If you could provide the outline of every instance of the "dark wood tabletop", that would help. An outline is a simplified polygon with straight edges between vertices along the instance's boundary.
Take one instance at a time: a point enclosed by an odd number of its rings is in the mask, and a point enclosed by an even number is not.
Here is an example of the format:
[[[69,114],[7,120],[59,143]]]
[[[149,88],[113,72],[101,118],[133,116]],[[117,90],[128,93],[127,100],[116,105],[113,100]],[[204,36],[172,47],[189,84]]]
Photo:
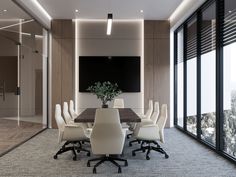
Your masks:
[[[119,108],[120,119],[121,123],[126,122],[141,122],[141,120],[139,116],[130,108]],[[74,119],[74,122],[79,123],[93,123],[95,118],[95,113],[97,108],[88,108],[82,112],[78,117]]]

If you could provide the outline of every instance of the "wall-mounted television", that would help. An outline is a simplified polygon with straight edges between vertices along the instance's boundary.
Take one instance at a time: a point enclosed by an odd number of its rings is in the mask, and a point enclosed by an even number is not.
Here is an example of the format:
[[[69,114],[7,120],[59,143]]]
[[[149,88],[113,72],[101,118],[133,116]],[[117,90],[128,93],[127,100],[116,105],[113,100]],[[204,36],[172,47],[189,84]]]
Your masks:
[[[96,82],[100,82],[109,81],[113,83],[117,83],[122,92],[140,92],[140,56],[85,56],[79,56],[79,92],[88,92],[87,88],[92,85]]]

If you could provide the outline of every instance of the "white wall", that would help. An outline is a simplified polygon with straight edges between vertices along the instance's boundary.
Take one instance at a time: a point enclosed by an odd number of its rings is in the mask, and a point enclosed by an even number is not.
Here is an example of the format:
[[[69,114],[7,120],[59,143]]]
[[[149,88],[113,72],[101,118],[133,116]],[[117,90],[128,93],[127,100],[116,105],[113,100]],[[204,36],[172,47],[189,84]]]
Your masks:
[[[125,107],[131,108],[138,113],[143,112],[143,98],[144,94],[143,85],[143,50],[143,24],[141,20],[128,21],[117,21],[113,20],[112,33],[109,37],[106,34],[106,20],[94,21],[91,20],[87,21],[83,21],[77,20],[77,29],[76,33],[77,41],[77,58],[80,56],[141,56],[141,92],[137,93],[123,93],[118,97],[124,98],[125,103]],[[100,101],[93,95],[89,93],[80,93],[79,91],[77,100],[78,104],[77,103],[78,113],[89,107],[101,107]],[[111,102],[109,106],[113,106]],[[77,69],[80,67],[76,67]]]

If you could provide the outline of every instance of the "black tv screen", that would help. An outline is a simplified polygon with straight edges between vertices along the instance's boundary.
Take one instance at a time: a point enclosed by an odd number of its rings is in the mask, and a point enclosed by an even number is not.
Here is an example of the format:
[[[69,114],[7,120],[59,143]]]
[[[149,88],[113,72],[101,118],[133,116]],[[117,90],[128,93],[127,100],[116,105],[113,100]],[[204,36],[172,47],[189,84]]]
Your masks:
[[[82,92],[88,92],[87,88],[92,85],[96,82],[100,82],[109,81],[112,83],[117,83],[122,92],[140,92],[140,57],[138,56],[117,56],[111,57],[103,56],[105,57],[99,56],[100,57],[94,56],[80,56],[79,59],[79,91]]]

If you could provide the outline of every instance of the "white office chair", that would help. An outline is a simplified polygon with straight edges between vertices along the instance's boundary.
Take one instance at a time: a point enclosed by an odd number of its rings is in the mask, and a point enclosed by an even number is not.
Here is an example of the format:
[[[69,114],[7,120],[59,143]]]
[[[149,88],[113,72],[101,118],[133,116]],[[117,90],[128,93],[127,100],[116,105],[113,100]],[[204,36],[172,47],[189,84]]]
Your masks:
[[[77,159],[76,152],[77,149],[77,152],[83,151],[87,152],[87,156],[90,156],[90,151],[82,148],[81,141],[89,140],[88,139],[88,137],[89,135],[86,136],[82,127],[71,125],[67,125],[61,115],[61,108],[60,104],[56,104],[55,111],[55,117],[58,128],[59,135],[58,138],[58,142],[61,143],[62,141],[66,141],[62,147],[60,149],[54,156],[54,160],[55,158],[56,160],[58,155],[68,151],[72,151],[74,155],[73,160],[75,160]],[[72,144],[72,146],[69,146],[67,145]]]
[[[140,151],[144,152],[147,151],[146,155],[146,159],[148,160],[150,159],[149,155],[151,150],[152,150],[165,154],[165,158],[169,158],[168,154],[161,148],[157,141],[164,143],[164,128],[167,118],[167,105],[165,104],[164,103],[161,107],[161,113],[159,118],[155,124],[150,124],[142,123],[137,126],[137,131],[134,132],[134,134],[135,138],[141,141],[142,141],[141,147],[138,149],[132,151],[132,155],[134,156],[136,155],[135,152]],[[156,145],[154,146],[150,145],[152,144]]]
[[[73,100],[70,100],[69,108],[70,114],[72,118],[73,119],[77,118],[79,116],[75,111],[74,107],[74,103]],[[92,126],[92,123],[86,123],[88,124],[84,123],[83,122],[83,126],[86,128],[90,128],[91,130]]]
[[[153,100],[149,100],[149,105],[148,109],[145,114],[140,114],[139,117],[140,117],[142,121],[149,120],[153,112]],[[136,124],[137,123],[128,123],[129,127],[129,129],[131,132],[134,131]],[[132,135],[132,133],[131,133],[127,135],[127,139],[129,139]]]
[[[116,98],[118,99],[114,99],[113,109],[114,108],[124,108],[124,99],[122,98]]]
[[[118,154],[122,154],[124,144],[125,140],[125,131],[123,130],[122,129],[120,121],[119,113],[117,109],[109,108],[107,108],[103,109],[101,108],[96,110],[95,119],[94,125],[93,128],[90,139],[91,143],[91,146],[93,154],[102,155],[104,157],[88,160],[87,166],[90,166],[90,162],[95,161],[99,161],[93,168],[93,173],[96,173],[96,167],[106,161],[109,161],[118,167],[118,173],[121,173],[121,166],[115,161],[121,161],[125,162],[125,166],[129,165],[128,164],[127,160],[111,156],[110,155]]]
[[[63,104],[63,116],[65,120],[66,124],[73,124],[74,122],[74,121],[69,113],[68,108],[68,104],[69,103],[65,102]]]
[[[151,116],[153,112],[153,100],[149,100],[149,104],[147,105],[149,105],[148,109],[144,115],[141,114],[140,117],[142,119],[150,119]]]
[[[75,111],[74,107],[74,103],[73,100],[70,100],[69,104],[69,108],[70,114],[73,120],[74,119],[78,117],[78,115]]]
[[[159,116],[159,102],[155,102],[154,105],[154,110],[150,118],[148,119],[142,119],[141,121],[141,125],[156,124],[157,121]],[[140,142],[140,140],[138,139],[134,139],[136,140],[133,140],[129,142],[129,146],[132,146],[132,143],[137,142],[141,143]],[[133,132],[136,131],[137,131],[138,127],[137,128],[135,127],[133,131]]]

